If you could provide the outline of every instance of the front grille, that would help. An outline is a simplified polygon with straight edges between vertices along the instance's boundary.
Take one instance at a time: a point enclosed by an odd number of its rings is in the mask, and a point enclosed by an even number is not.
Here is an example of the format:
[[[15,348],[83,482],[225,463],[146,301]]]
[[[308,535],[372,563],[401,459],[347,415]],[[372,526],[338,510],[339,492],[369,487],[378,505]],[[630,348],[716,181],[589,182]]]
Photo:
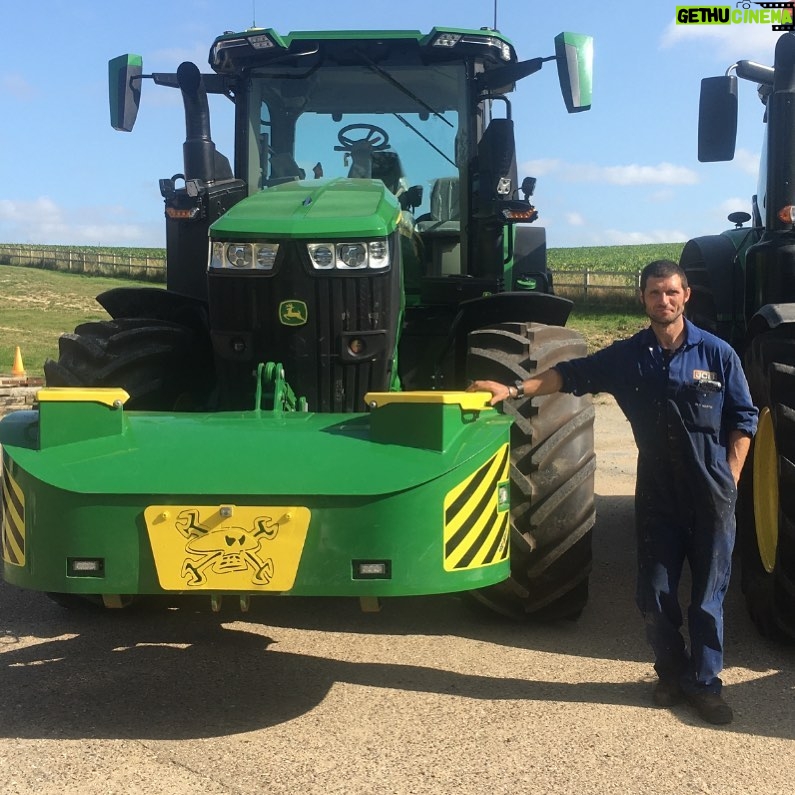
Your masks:
[[[400,308],[400,283],[397,263],[387,272],[368,271],[356,272],[314,271],[309,264],[304,243],[293,242],[281,245],[274,273],[211,273],[209,278],[211,324],[216,354],[224,361],[218,372],[237,372],[235,391],[246,390],[250,381],[252,396],[254,387],[250,374],[259,362],[274,361],[284,365],[286,379],[297,395],[306,397],[311,411],[347,412],[364,410],[363,396],[367,391],[388,389],[392,376],[391,368]],[[293,325],[285,324],[279,316],[290,303],[288,323],[305,311],[306,322]],[[364,344],[364,350],[356,354],[348,349],[354,339]],[[244,395],[239,405],[247,407],[249,395]],[[393,245],[391,254],[393,264],[397,255]]]

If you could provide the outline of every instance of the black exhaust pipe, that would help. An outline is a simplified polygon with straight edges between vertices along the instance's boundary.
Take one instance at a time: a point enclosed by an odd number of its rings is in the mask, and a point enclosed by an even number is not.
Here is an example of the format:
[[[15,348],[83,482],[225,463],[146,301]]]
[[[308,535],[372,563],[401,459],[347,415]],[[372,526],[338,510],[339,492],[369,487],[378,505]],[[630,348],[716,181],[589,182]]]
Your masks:
[[[246,196],[246,183],[241,180],[235,180],[228,159],[217,151],[210,134],[210,117],[207,93],[201,73],[193,63],[183,62],[177,70],[176,79],[182,94],[185,112],[186,136],[183,148],[185,186],[177,189],[173,180],[162,180],[171,187],[163,193],[166,209],[167,289],[206,302],[208,294],[207,277],[208,237],[209,226],[235,204]],[[171,210],[179,211],[172,215]]]
[[[208,183],[219,179],[228,179],[233,176],[227,159],[218,153],[211,138],[209,104],[201,73],[196,65],[190,62],[184,62],[177,68],[177,80],[182,93],[185,112],[186,130],[186,139],[183,146],[185,180],[198,179]]]

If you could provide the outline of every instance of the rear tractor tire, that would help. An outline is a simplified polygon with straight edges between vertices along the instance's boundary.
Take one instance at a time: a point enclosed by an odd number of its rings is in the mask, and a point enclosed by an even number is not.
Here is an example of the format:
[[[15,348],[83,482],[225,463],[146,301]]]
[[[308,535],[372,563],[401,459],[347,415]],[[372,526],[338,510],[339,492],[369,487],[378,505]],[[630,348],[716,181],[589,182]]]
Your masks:
[[[740,485],[738,516],[739,547],[741,558],[741,582],[750,616],[762,635],[769,637],[795,639],[795,328],[782,326],[754,338],[745,356],[745,367],[754,401],[760,409],[759,427]]]
[[[593,431],[595,412],[590,398],[558,393],[553,395],[503,402],[503,412],[515,418],[511,431],[511,577],[502,583],[470,593],[474,599],[501,614],[515,618],[547,620],[578,617],[587,603],[589,574],[592,566],[591,533],[595,521],[594,498],[595,457]],[[564,360],[586,355],[586,343],[578,333],[566,328],[533,323],[508,323],[470,333],[466,376],[471,379],[489,379],[511,384],[518,379],[525,379]]]

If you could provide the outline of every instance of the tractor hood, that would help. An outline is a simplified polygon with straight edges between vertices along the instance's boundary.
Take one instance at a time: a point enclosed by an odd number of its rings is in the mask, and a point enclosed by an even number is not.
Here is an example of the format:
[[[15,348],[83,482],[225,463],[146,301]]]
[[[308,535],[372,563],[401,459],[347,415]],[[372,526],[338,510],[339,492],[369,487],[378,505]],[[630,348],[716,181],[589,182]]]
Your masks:
[[[210,227],[210,236],[220,240],[237,238],[241,235],[286,238],[314,238],[385,237],[396,229],[400,216],[400,208],[397,200],[380,180],[338,178],[330,180],[308,180],[291,182],[268,188],[238,203]]]

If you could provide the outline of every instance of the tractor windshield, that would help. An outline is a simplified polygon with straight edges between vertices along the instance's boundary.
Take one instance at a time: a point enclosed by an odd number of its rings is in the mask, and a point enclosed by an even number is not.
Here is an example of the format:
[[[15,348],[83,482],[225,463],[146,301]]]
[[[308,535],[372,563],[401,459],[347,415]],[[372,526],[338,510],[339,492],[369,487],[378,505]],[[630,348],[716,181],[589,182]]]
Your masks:
[[[253,70],[249,111],[248,180],[253,189],[299,178],[359,177],[380,179],[398,196],[414,185],[424,186],[423,205],[414,210],[418,215],[428,210],[431,185],[440,178],[459,177],[459,154],[467,152],[466,131],[466,85],[464,66],[460,63],[432,66],[323,65],[311,69],[271,65]]]

